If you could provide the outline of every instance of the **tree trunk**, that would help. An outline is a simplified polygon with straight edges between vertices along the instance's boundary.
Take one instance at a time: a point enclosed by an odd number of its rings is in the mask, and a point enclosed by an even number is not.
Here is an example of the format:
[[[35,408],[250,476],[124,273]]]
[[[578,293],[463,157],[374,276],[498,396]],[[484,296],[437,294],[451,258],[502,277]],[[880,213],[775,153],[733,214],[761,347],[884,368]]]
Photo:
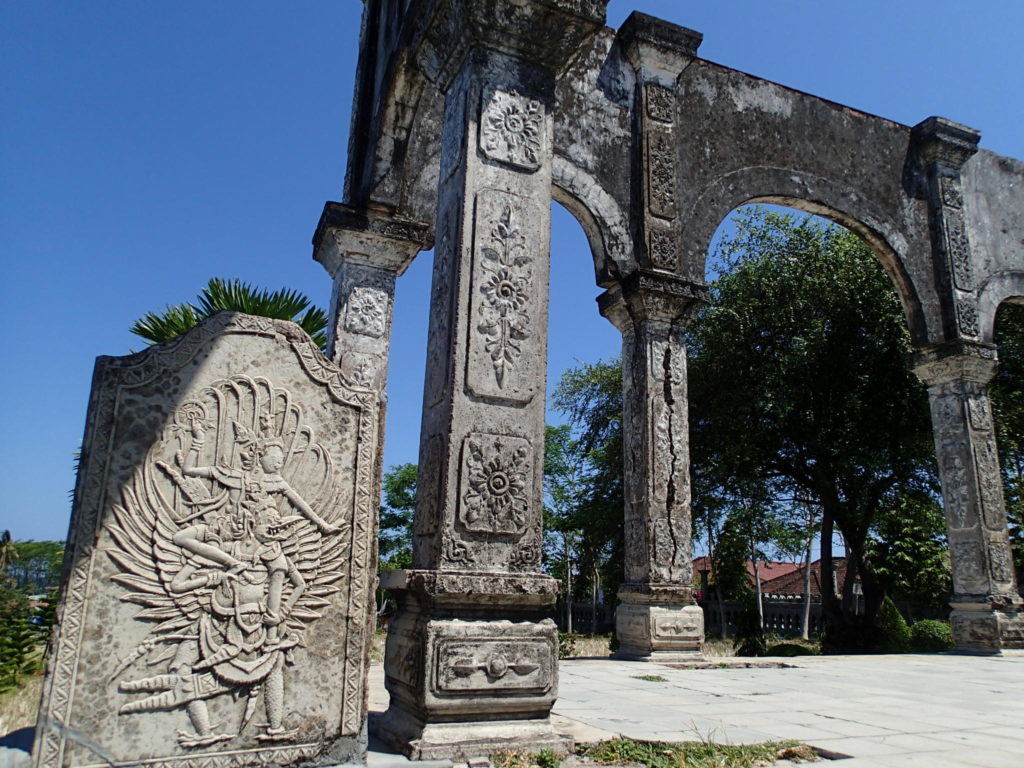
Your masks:
[[[593,569],[592,605],[591,618],[591,634],[596,634],[597,624],[597,601],[599,581],[599,571],[596,564]]]
[[[820,572],[819,576],[822,601],[822,610],[823,622],[825,626],[839,624],[842,620],[841,608],[836,597],[834,579],[834,564],[832,548],[832,540],[834,529],[834,520],[831,509],[823,505],[820,546]]]
[[[810,570],[811,562],[813,537],[812,532],[813,528],[812,524],[813,518],[812,514],[809,509],[808,514],[808,533],[804,559],[803,590],[804,588],[803,603],[802,628],[801,637],[805,640],[809,640],[810,636],[811,589],[811,574]]]
[[[763,599],[761,585],[761,580],[756,555],[756,549],[752,543],[751,550],[751,561],[754,573],[755,580],[757,608],[760,628],[764,629]]]
[[[571,550],[569,544],[569,537],[567,533],[563,538],[564,543],[565,561],[565,592],[566,596],[565,621],[566,630],[569,634],[573,632],[573,622],[572,609],[573,603],[572,580],[572,573]]]

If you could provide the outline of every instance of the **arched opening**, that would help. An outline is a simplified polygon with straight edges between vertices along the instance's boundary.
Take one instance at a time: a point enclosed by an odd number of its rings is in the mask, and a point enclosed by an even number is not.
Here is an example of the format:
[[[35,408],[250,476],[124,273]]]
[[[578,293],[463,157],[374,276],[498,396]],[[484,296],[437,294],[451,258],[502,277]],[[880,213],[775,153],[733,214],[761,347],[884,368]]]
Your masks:
[[[732,624],[797,636],[828,622],[834,650],[882,650],[885,641],[876,630],[884,596],[893,596],[911,619],[944,615],[949,589],[938,577],[947,567],[943,556],[945,531],[939,499],[926,391],[905,364],[911,343],[903,304],[893,287],[891,250],[864,236],[864,225],[852,231],[833,223],[848,218],[827,210],[830,220],[805,214],[826,212],[819,204],[801,204],[799,213],[772,206],[741,207],[721,224],[710,249],[706,270],[713,300],[693,318],[688,329],[692,482],[695,534],[708,560],[697,564],[707,588],[701,594],[708,628],[721,633]],[[917,577],[926,567],[935,568],[936,590]],[[917,571],[898,565],[911,550],[918,559]],[[841,534],[842,551],[834,551],[834,534]]]
[[[603,242],[593,218],[582,221],[557,201],[551,205],[551,247],[549,305],[547,433],[545,463],[544,569],[560,581],[556,620],[562,632],[609,634],[616,588],[621,578],[621,537],[622,505],[621,462],[614,446],[621,443],[621,369],[618,361],[622,343],[621,332],[599,315],[595,300],[600,290],[594,279],[594,244]],[[574,652],[588,652],[581,644]]]
[[[1024,384],[1024,296],[1009,297],[999,305],[995,314],[993,339],[998,349],[999,367],[989,387],[995,433],[997,442],[1008,529],[1018,590],[1024,576],[1024,400],[1021,389]]]

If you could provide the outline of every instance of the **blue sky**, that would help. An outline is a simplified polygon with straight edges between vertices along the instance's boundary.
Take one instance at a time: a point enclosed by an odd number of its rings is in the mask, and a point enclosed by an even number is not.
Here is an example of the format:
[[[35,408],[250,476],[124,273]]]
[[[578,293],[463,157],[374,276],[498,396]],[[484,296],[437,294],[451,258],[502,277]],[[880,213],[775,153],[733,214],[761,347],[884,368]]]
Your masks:
[[[267,287],[293,286],[325,306],[331,289],[327,274],[311,258],[310,238],[324,201],[341,197],[361,7],[359,0],[147,3],[130,0],[43,2],[10,0],[0,5],[0,255],[3,264],[0,396],[6,405],[0,447],[0,528],[10,528],[17,539],[62,538],[66,532],[74,453],[81,438],[94,358],[143,348],[127,329],[142,313],[191,298],[210,276],[237,277]],[[608,24],[618,26],[633,9],[703,31],[702,57],[910,125],[936,113],[982,130],[982,147],[1024,159],[1024,63],[1020,54],[1024,4],[1014,0],[917,0],[842,2],[823,0],[612,0]],[[590,361],[618,353],[618,333],[596,313],[590,256],[579,226],[557,206],[553,222],[551,381],[577,359]],[[430,260],[422,256],[399,282],[392,358],[386,464],[416,460]]]

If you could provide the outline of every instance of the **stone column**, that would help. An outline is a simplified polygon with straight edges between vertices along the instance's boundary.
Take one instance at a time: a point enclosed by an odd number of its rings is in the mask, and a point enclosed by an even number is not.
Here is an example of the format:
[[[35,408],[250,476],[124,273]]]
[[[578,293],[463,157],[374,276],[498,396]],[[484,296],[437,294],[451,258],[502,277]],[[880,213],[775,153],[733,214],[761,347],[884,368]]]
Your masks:
[[[620,646],[617,657],[657,662],[691,659],[701,654],[704,635],[703,613],[693,597],[689,446],[685,326],[693,310],[706,296],[706,288],[663,274],[641,269],[599,298],[601,312],[623,332],[623,406],[625,519],[625,583],[620,587],[616,623]]]
[[[334,279],[330,310],[328,355],[355,385],[384,391],[386,383],[396,278],[402,274],[419,251],[430,247],[430,233],[427,225],[376,210],[359,210],[339,203],[327,202],[313,239],[315,257]]]
[[[982,653],[998,653],[1001,648],[1024,648],[1024,613],[1015,582],[993,420],[986,386],[998,368],[994,347],[960,342],[918,351],[914,371],[928,386],[953,571],[952,628],[958,650]]]
[[[371,726],[382,738],[412,758],[468,758],[501,749],[566,751],[570,742],[553,731],[548,715],[557,695],[557,630],[548,616],[558,583],[540,572],[553,108],[554,79],[585,39],[603,23],[604,1],[553,0],[438,0],[425,29],[413,44],[417,62],[446,95],[439,173],[438,212],[412,570],[396,574],[384,585],[399,592],[400,609],[389,627],[384,671],[391,704],[382,721]]]
[[[997,368],[996,349],[980,341],[977,282],[972,251],[964,221],[961,170],[977,149],[980,133],[943,118],[930,117],[913,128],[912,139],[917,158],[921,191],[928,201],[932,256],[938,276],[943,319],[942,335],[947,341],[917,350],[914,371],[928,385],[953,571],[952,628],[959,650],[995,654],[1003,648],[1024,647],[1024,617],[1021,599],[1017,592],[1009,542],[1001,476],[987,387]]]

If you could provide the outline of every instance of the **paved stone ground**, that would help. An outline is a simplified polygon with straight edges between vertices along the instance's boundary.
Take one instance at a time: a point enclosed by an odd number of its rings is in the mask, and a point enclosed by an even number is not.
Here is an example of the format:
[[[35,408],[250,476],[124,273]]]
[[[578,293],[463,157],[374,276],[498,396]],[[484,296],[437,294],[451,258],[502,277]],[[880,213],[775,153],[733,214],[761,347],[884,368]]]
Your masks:
[[[852,757],[831,763],[841,768],[1024,768],[1024,653],[995,657],[928,655],[814,657],[789,660],[793,668],[672,669],[661,665],[594,659],[571,660],[560,662],[560,695],[554,711],[557,728],[583,742],[621,735],[639,739],[674,741],[705,739],[734,744],[793,738],[820,748]],[[371,667],[370,711],[383,711],[388,703],[380,665]],[[378,752],[371,755],[370,768],[388,768],[403,761]],[[641,674],[665,677],[665,683],[637,679]]]

